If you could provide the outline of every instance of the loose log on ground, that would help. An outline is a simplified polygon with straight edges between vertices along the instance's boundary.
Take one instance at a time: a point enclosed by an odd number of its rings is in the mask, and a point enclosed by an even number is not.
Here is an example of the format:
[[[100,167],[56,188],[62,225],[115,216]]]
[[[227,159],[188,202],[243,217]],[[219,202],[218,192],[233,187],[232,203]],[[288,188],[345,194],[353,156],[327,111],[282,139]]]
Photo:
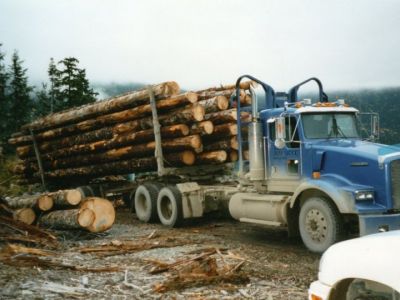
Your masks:
[[[25,195],[17,197],[9,198],[7,198],[4,200],[10,208],[16,209],[21,208],[34,208],[42,211],[46,211],[50,210],[53,206],[54,203],[52,198],[46,195],[36,194],[38,195]]]
[[[223,150],[228,151],[232,149],[237,150],[238,150],[238,143],[237,138],[238,137],[234,136],[230,138],[227,138],[203,145],[205,151]]]
[[[149,98],[147,87],[144,89],[132,92],[109,99],[82,106],[77,108],[52,114],[46,117],[37,120],[29,124],[22,126],[23,130],[33,129],[42,131],[49,128],[77,122],[103,114],[123,110],[142,103]],[[179,85],[175,82],[167,82],[152,86],[152,90],[155,96],[169,96],[178,94],[179,90]]]
[[[193,124],[190,129],[190,134],[193,135],[197,135],[195,134],[202,135],[207,135],[212,134],[214,130],[214,126],[212,122],[210,121],[204,121],[202,122],[198,122]]]
[[[223,150],[220,150],[216,151],[204,152],[196,155],[196,164],[218,164],[222,163],[226,161],[228,156],[227,157],[227,152]]]
[[[62,190],[50,193],[47,194],[47,196],[52,198],[54,202],[55,205],[59,207],[62,206],[74,206],[79,204],[83,199],[83,195],[79,189],[71,189],[69,190]]]
[[[115,220],[115,210],[111,202],[105,199],[94,197],[90,197],[85,200],[80,208],[84,210],[91,210],[94,214],[94,220],[89,226],[85,226],[85,228],[92,232],[102,232],[108,230],[113,224]]]
[[[86,228],[90,226],[94,222],[95,218],[95,214],[93,210],[86,208],[79,208],[81,209],[76,209],[60,210],[51,212],[45,215],[40,218],[40,224],[44,226],[59,229],[75,229]]]
[[[81,167],[55,170],[45,172],[45,177],[50,179],[80,176],[85,177],[96,177],[104,175],[119,175],[143,171],[154,171],[157,166],[156,159],[153,157],[146,157],[148,158],[143,158],[124,160]],[[186,165],[193,165],[195,159],[195,155],[192,151],[188,151],[166,154],[164,156],[169,166],[176,167]],[[35,173],[33,177],[40,177],[40,173]]]
[[[20,208],[22,209],[17,209],[17,210],[13,212],[13,219],[16,220],[17,220],[29,225],[33,224],[36,218],[36,215],[33,209],[29,208]]]

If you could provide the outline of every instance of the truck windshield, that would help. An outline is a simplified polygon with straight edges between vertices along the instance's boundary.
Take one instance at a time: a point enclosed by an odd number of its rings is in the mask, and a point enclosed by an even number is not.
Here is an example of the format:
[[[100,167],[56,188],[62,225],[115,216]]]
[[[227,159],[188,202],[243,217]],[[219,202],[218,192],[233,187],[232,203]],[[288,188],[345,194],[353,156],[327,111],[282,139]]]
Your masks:
[[[358,127],[358,123],[355,115],[350,113],[320,113],[316,114],[302,114],[302,121],[305,137],[311,139],[318,139],[341,138],[360,138]]]

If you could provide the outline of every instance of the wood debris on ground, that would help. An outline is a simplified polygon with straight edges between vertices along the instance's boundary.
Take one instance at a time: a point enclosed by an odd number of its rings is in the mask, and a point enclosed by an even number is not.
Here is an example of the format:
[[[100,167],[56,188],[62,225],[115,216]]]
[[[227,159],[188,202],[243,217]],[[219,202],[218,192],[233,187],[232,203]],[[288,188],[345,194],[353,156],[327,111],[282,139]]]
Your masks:
[[[154,249],[159,248],[169,248],[181,246],[193,243],[190,240],[177,237],[163,236],[157,237],[156,231],[153,231],[149,236],[141,238],[134,240],[127,240],[123,241],[119,240],[114,240],[108,243],[104,243],[99,245],[88,247],[82,247],[75,250],[81,253],[92,253],[98,256],[111,256],[142,251]]]
[[[151,274],[156,274],[168,272],[167,280],[156,284],[152,287],[155,292],[164,292],[172,290],[180,290],[185,288],[208,285],[219,284],[245,284],[249,282],[249,276],[240,270],[245,263],[245,259],[237,255],[231,255],[226,249],[212,248],[208,248],[202,250],[199,254],[182,258],[170,263],[154,260],[145,260],[155,266],[148,272]]]
[[[26,224],[26,223],[4,216],[0,216],[0,241],[7,242],[13,241],[16,242],[30,243],[48,247],[51,248],[56,248],[59,244],[56,235],[46,230],[44,230],[36,226]]]
[[[121,271],[121,268],[113,266],[97,267],[94,268],[85,266],[81,266],[74,264],[70,264],[60,261],[60,256],[63,256],[59,253],[40,249],[21,246],[12,244],[8,244],[0,250],[0,262],[8,265],[20,267],[37,267],[55,269],[65,269],[77,271],[94,272],[114,272]],[[55,257],[59,257],[58,261]]]

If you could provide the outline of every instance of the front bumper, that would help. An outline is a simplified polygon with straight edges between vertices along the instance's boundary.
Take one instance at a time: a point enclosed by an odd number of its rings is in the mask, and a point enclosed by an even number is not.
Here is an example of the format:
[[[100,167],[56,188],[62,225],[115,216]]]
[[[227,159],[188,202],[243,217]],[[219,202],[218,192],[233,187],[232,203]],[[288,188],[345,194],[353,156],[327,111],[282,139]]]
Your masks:
[[[311,283],[310,287],[308,291],[308,299],[311,300],[315,299],[328,300],[329,298],[329,296],[332,290],[332,287],[320,282],[321,281],[316,281],[312,283]],[[315,296],[314,297],[314,298],[311,297]]]
[[[378,215],[359,215],[359,226],[360,236],[376,233],[384,231],[395,230],[400,230],[400,214],[390,214],[384,215],[380,214]]]

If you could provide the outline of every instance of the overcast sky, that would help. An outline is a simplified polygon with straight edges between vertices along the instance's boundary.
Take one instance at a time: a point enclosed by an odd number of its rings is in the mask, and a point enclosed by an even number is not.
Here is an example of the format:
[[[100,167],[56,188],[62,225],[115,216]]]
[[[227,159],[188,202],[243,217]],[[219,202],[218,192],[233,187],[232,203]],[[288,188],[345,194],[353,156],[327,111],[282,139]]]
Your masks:
[[[285,89],[311,76],[320,77],[328,89],[391,86],[400,86],[400,1],[396,0],[259,0],[230,1],[226,0],[130,0],[0,0],[0,42],[8,56],[17,48],[32,81],[46,80],[49,58],[61,59],[67,56],[77,57],[86,71],[91,82],[135,82],[155,83],[174,79],[184,88],[194,88],[234,82],[239,75],[249,73],[269,83],[277,89]]]

